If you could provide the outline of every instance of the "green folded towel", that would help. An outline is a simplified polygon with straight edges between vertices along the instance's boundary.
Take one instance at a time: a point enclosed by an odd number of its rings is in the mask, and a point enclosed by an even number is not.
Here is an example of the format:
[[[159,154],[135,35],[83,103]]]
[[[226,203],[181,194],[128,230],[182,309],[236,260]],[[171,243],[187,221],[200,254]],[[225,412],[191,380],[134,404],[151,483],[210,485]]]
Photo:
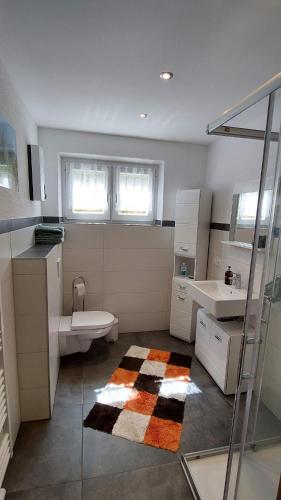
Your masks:
[[[62,226],[53,226],[43,225],[39,224],[35,229],[35,244],[56,244],[60,243],[64,241],[64,227]]]

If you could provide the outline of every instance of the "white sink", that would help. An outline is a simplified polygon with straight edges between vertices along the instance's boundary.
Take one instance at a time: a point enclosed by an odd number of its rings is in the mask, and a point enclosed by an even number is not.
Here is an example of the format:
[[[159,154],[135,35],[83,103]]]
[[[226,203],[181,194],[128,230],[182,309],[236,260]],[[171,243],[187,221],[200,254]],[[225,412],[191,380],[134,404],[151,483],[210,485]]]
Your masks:
[[[229,285],[225,285],[223,281],[215,280],[211,280],[207,281],[188,281],[188,290],[193,300],[206,309],[217,318],[236,316],[243,316],[245,313],[247,294],[247,289],[237,289]]]

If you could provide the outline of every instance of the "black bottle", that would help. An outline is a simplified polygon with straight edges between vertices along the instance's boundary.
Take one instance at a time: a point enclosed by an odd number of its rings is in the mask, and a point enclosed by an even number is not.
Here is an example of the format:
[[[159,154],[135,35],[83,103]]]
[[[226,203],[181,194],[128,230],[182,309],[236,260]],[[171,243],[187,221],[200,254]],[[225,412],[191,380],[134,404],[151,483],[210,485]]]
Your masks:
[[[225,273],[225,284],[228,285],[232,285],[233,273],[231,270],[231,266],[228,266],[228,268]]]

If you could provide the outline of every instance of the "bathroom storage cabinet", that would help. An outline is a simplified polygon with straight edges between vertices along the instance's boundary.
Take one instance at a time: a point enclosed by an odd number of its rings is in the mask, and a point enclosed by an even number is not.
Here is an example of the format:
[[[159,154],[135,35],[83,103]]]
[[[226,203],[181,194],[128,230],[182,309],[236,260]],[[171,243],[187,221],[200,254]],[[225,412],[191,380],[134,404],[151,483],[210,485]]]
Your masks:
[[[243,321],[226,321],[222,322],[217,320],[209,313],[204,309],[199,309],[197,316],[197,327],[196,334],[195,353],[197,357],[206,369],[223,392],[226,395],[234,394],[236,390],[240,351],[242,338],[242,333]],[[246,366],[250,361],[250,353],[247,352]]]
[[[17,356],[20,393],[21,421],[46,419],[51,418],[59,369],[59,356],[58,335],[59,323],[62,312],[62,279],[61,258],[62,252],[61,245],[38,245],[21,254],[13,259],[14,288],[16,319]]]
[[[210,191],[204,190],[194,189],[192,190],[181,190],[177,191],[176,200],[176,211],[174,245],[174,273],[172,287],[170,329],[171,335],[182,339],[188,342],[192,342],[195,338],[197,305],[191,299],[187,290],[187,280],[190,279],[202,280],[206,279],[207,259],[208,255],[209,235],[212,196]],[[187,265],[188,273],[188,277],[181,277],[180,273],[181,265],[184,261]]]

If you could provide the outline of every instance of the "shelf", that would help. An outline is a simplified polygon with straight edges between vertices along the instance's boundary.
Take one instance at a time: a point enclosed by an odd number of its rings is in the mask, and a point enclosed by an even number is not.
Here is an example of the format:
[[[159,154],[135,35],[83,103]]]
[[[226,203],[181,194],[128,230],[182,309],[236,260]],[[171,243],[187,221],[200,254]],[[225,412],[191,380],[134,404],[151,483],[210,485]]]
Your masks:
[[[237,241],[221,241],[222,244],[226,245],[240,248],[252,251],[253,245],[250,243],[241,242]],[[263,252],[266,250],[263,248],[258,248],[258,252]]]

